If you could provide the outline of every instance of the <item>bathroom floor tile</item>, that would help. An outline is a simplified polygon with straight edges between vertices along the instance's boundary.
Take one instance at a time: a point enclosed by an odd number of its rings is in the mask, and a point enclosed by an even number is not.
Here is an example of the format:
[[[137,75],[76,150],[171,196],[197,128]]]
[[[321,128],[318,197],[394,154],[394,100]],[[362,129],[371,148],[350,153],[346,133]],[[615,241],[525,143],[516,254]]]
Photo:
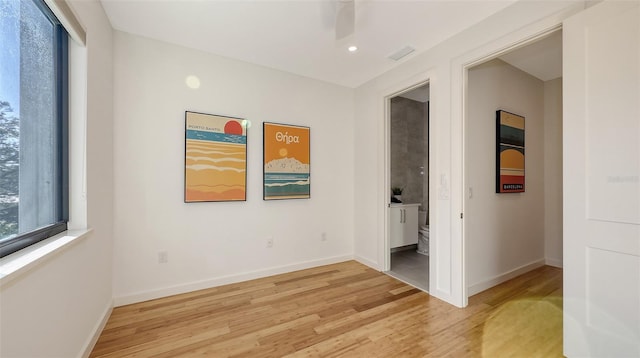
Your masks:
[[[416,252],[414,248],[409,250],[398,251],[391,254],[391,268],[390,273],[391,275],[411,284],[428,292],[429,284],[429,256],[423,255]]]

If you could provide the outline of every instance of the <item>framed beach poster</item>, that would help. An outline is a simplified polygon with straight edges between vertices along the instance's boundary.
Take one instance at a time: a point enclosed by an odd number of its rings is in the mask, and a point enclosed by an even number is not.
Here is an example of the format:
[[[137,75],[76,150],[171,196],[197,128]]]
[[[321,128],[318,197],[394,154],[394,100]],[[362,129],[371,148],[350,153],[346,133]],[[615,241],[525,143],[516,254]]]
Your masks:
[[[188,203],[193,202],[246,201],[246,193],[247,133],[244,119],[185,111],[185,184],[184,201]]]
[[[310,198],[310,128],[306,127],[264,122],[263,127],[263,166],[264,170],[263,183],[263,200],[291,199],[305,199]]]
[[[501,110],[496,111],[496,193],[516,193],[525,191],[525,118],[521,116]]]

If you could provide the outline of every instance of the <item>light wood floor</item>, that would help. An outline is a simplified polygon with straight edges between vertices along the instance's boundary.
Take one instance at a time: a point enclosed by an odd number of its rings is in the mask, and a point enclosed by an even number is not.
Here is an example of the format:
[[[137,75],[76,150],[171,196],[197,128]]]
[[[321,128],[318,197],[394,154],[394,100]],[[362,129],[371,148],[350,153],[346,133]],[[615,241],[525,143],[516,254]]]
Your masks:
[[[312,356],[337,357],[562,357],[562,271],[547,265],[470,298],[468,308],[460,309],[447,304],[397,280],[353,261],[341,263],[230,285],[115,308],[90,357],[187,357],[200,356],[223,357],[307,357]]]

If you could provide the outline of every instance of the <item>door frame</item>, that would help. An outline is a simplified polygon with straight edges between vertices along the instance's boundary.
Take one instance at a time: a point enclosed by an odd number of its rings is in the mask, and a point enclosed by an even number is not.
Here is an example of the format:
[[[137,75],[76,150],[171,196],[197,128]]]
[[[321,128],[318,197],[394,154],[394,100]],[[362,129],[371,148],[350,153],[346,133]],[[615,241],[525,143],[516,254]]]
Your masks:
[[[528,44],[548,34],[561,28],[563,21],[569,17],[584,10],[587,4],[581,2],[566,7],[559,11],[522,27],[517,30],[483,44],[451,60],[450,64],[451,94],[451,111],[450,115],[451,141],[451,167],[450,171],[451,203],[451,261],[450,290],[438,293],[442,295],[448,295],[446,301],[460,307],[466,307],[468,303],[467,270],[467,259],[468,253],[466,247],[467,234],[463,219],[465,204],[467,182],[465,176],[465,130],[467,105],[466,100],[468,88],[468,69],[478,64],[501,55],[506,52]],[[460,223],[455,223],[456,218]]]
[[[461,135],[461,156],[462,160],[461,173],[461,226],[463,273],[462,286],[463,300],[463,306],[468,306],[467,259],[469,253],[466,246],[467,233],[465,221],[463,217],[466,213],[467,204],[469,199],[469,185],[467,175],[467,142],[468,138],[471,134],[466,131],[468,123],[468,82],[469,70],[478,65],[490,61],[515,50],[525,47],[545,38],[559,31],[562,31],[562,21],[557,23],[523,37],[519,40],[484,52],[468,58],[464,61],[460,63],[462,87],[461,100],[461,111],[460,115],[461,121],[460,131]]]
[[[391,259],[390,248],[390,196],[389,192],[391,185],[390,181],[391,161],[391,143],[390,139],[391,131],[390,129],[391,113],[390,109],[391,99],[404,93],[425,85],[429,83],[429,122],[431,122],[432,109],[433,77],[430,72],[425,72],[399,83],[392,87],[385,90],[383,94],[384,106],[384,127],[383,131],[384,141],[384,179],[381,187],[380,192],[385,194],[381,196],[382,199],[380,205],[383,209],[383,241],[381,253],[382,271],[386,272],[390,270]],[[432,204],[431,189],[431,175],[429,175],[429,204],[430,208]],[[431,135],[432,131],[429,128],[429,155],[431,155]],[[426,169],[431,173],[433,167],[431,159],[429,157],[429,168]],[[430,260],[430,273],[433,268],[431,260]]]

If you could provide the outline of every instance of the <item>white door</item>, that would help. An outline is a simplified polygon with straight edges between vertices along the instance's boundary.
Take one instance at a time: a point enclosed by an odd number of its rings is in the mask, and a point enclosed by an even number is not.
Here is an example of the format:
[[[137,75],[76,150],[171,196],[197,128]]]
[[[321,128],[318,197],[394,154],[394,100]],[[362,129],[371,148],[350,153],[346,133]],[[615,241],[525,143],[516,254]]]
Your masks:
[[[604,1],[564,21],[563,32],[564,170],[564,352],[567,357],[640,357],[640,1],[613,2]]]

